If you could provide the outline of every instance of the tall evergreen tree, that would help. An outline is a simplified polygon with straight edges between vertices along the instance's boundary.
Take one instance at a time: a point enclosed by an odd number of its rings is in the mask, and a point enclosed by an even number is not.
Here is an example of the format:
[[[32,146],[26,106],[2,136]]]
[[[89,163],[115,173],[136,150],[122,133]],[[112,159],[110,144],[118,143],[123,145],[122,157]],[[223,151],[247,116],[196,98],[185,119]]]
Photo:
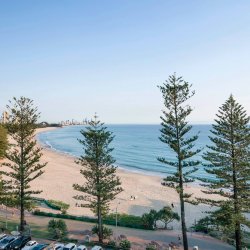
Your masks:
[[[218,201],[206,199],[200,199],[200,201],[213,205],[224,206],[228,207],[233,213],[233,218],[232,222],[235,233],[236,247],[237,250],[242,249],[242,237],[241,224],[245,224],[249,223],[243,213],[250,211],[250,129],[249,124],[250,118],[244,109],[231,95],[219,109],[217,116],[211,130],[212,136],[209,137],[211,141],[211,145],[207,146],[208,150],[204,155],[204,159],[208,162],[205,169],[207,173],[211,174],[218,178],[214,180],[201,179],[206,182],[210,183],[204,186],[208,186],[209,190],[204,192],[211,194],[218,194],[225,198]]]
[[[187,229],[185,219],[185,211],[184,202],[192,202],[188,199],[192,196],[184,192],[184,184],[195,180],[190,175],[197,171],[197,166],[200,162],[189,159],[201,151],[198,149],[194,149],[194,143],[198,137],[197,135],[191,136],[187,136],[193,126],[188,125],[187,118],[192,111],[191,107],[185,103],[194,95],[194,91],[190,90],[191,86],[188,82],[184,81],[181,76],[177,78],[175,74],[170,76],[168,80],[159,87],[164,100],[165,110],[163,110],[163,116],[161,116],[162,124],[160,140],[168,145],[173,150],[176,155],[177,161],[171,161],[166,158],[158,158],[159,161],[173,168],[173,167],[177,170],[173,175],[167,176],[164,180],[164,184],[174,189],[178,192],[180,201],[182,233],[183,239],[184,250],[188,250]]]
[[[83,166],[83,168],[80,172],[84,177],[86,181],[83,185],[75,184],[73,186],[75,190],[85,193],[82,195],[78,195],[73,198],[84,202],[80,206],[90,208],[98,218],[98,232],[99,242],[103,242],[103,224],[102,217],[108,213],[110,202],[115,199],[116,195],[122,191],[120,179],[116,175],[116,167],[114,166],[115,160],[111,155],[113,148],[110,147],[110,144],[113,139],[112,133],[108,131],[104,124],[97,120],[95,115],[95,120],[90,122],[89,126],[84,130],[80,131],[84,139],[77,139],[84,146],[84,154],[78,159],[77,163]]]
[[[8,149],[5,155],[8,162],[2,163],[2,166],[8,167],[10,171],[1,171],[2,174],[9,177],[9,179],[5,181],[5,188],[7,197],[11,197],[15,199],[15,203],[20,209],[20,231],[24,231],[25,219],[24,210],[30,208],[32,203],[32,199],[31,195],[41,193],[39,190],[32,190],[30,184],[32,181],[42,175],[44,171],[42,170],[46,163],[40,163],[40,159],[42,155],[41,150],[37,145],[34,135],[36,124],[39,114],[31,99],[23,97],[20,97],[20,99],[14,98],[7,107],[10,114],[9,121],[7,125],[9,135],[14,139],[14,145]]]

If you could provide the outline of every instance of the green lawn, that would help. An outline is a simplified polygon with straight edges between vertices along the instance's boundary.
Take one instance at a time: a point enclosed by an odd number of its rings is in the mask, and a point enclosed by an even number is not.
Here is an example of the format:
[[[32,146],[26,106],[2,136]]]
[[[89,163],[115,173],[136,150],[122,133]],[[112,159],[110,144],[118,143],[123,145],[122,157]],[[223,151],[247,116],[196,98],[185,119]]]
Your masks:
[[[29,223],[31,231],[33,237],[36,238],[49,239],[49,234],[46,227],[40,225]],[[19,221],[16,220],[12,218],[8,218],[7,225],[7,232],[16,231],[18,224],[19,226]],[[4,217],[0,216],[0,222],[1,228],[5,227],[6,223],[6,219]]]

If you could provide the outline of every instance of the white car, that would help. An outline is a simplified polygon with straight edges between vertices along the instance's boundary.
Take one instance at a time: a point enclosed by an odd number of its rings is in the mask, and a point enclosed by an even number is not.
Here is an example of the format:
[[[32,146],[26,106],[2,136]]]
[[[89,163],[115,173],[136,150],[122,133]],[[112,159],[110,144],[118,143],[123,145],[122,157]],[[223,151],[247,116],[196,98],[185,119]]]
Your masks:
[[[63,250],[77,250],[77,248],[76,244],[72,243],[69,243],[63,247]]]
[[[21,249],[24,250],[32,250],[38,243],[35,241],[30,241],[26,243],[26,245]]]
[[[54,246],[54,250],[62,250],[64,246],[64,244],[62,243],[56,243]]]
[[[102,250],[104,249],[100,246],[96,245],[94,247],[93,246],[91,250]]]
[[[64,246],[64,244],[62,243],[53,243],[51,244],[44,249],[48,250],[62,250]]]
[[[87,250],[87,247],[84,245],[79,245],[77,248],[77,250]]]

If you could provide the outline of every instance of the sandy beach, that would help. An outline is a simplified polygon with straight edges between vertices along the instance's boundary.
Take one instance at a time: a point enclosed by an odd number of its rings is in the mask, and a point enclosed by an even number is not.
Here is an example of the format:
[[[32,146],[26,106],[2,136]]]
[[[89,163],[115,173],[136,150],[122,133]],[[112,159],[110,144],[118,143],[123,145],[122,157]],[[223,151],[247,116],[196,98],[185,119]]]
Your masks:
[[[160,177],[141,174],[128,171],[118,168],[117,173],[121,180],[124,191],[118,195],[116,199],[111,204],[111,212],[115,212],[116,208],[119,213],[126,213],[136,215],[141,215],[151,209],[159,210],[166,205],[170,205],[173,203],[175,211],[179,212],[179,198],[177,192],[170,188],[161,185],[162,180]],[[74,157],[44,147],[43,150],[42,162],[48,162],[44,169],[45,173],[31,183],[32,188],[38,190],[43,190],[43,192],[36,196],[47,199],[61,200],[71,205],[68,211],[69,214],[90,216],[94,215],[89,209],[77,207],[75,203],[79,202],[72,197],[78,193],[71,187],[75,183],[79,184],[84,183],[84,179],[80,172],[81,166],[76,164]],[[186,204],[186,220],[188,228],[198,219],[205,216],[204,211],[208,211],[212,209],[210,206],[202,205],[194,206],[190,204]],[[192,193],[194,197],[207,197],[202,191],[200,186],[196,185],[186,186],[186,192]],[[42,128],[36,130],[36,134],[54,129],[57,128]],[[174,222],[171,226],[177,230],[181,229],[180,223]],[[135,199],[131,200],[131,196],[135,196]],[[48,210],[45,208],[39,208],[42,210]],[[214,200],[218,197],[214,196]]]

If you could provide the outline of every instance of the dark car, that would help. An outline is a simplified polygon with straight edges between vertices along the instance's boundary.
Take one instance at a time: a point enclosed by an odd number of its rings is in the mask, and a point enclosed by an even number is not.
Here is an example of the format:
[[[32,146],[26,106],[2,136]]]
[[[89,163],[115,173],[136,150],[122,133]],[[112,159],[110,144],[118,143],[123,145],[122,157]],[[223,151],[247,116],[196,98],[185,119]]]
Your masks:
[[[19,237],[9,245],[8,250],[19,250],[24,247],[27,242],[31,240],[31,237],[29,236],[21,236]]]
[[[0,250],[5,250],[9,249],[10,244],[16,240],[17,239],[19,238],[15,236],[8,236],[6,237],[2,240],[0,242]]]
[[[49,245],[47,244],[38,244],[31,250],[41,250],[47,247]]]
[[[0,235],[0,242],[9,235],[3,233],[1,234]]]

